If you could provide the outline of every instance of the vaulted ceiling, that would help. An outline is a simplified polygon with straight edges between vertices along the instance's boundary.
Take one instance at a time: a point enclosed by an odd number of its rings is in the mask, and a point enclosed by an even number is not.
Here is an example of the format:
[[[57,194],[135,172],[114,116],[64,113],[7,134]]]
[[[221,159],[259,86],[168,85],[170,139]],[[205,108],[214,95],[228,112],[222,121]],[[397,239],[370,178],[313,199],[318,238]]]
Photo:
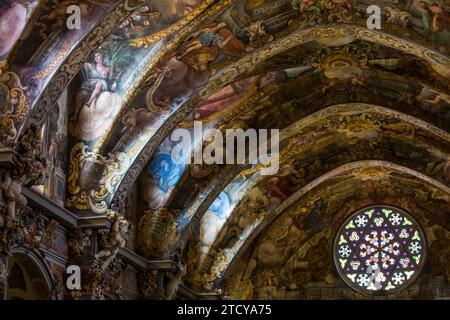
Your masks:
[[[1,137],[4,145],[12,145],[33,122],[41,126],[57,106],[57,102],[66,91],[69,108],[69,157],[66,207],[79,215],[92,213],[103,215],[111,208],[124,210],[131,188],[137,185],[140,215],[137,224],[137,250],[149,259],[169,256],[181,247],[185,249],[189,281],[194,286],[208,288],[224,285],[224,280],[252,291],[262,273],[275,269],[286,275],[297,251],[310,249],[322,239],[329,240],[339,218],[362,206],[382,202],[411,209],[429,223],[449,228],[450,82],[450,3],[439,0],[352,1],[348,0],[305,1],[289,0],[161,0],[157,1],[67,0],[58,1],[9,0],[1,4],[0,55],[1,71],[0,95]],[[274,176],[260,176],[261,166],[239,165],[179,165],[169,160],[174,144],[169,137],[175,128],[193,129],[193,120],[201,120],[208,128],[273,128],[280,129],[280,172]],[[323,228],[306,224],[292,231],[292,221],[316,209],[322,212]],[[378,4],[382,10],[381,30],[367,29],[367,5]],[[68,30],[66,26],[66,8],[74,4],[81,8],[81,29]],[[2,21],[19,21],[13,26]]]

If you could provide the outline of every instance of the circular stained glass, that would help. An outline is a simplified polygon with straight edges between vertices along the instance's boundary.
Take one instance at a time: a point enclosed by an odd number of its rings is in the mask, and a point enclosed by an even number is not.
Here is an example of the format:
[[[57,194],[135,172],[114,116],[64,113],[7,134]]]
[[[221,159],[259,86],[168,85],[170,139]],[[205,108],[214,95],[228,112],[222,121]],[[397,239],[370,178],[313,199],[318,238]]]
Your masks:
[[[349,217],[343,224],[336,235],[334,247],[334,261],[341,276],[350,286],[363,293],[370,294],[389,294],[405,288],[414,281],[421,271],[425,257],[425,238],[419,226],[410,215],[399,209],[387,206],[373,206],[359,211]]]

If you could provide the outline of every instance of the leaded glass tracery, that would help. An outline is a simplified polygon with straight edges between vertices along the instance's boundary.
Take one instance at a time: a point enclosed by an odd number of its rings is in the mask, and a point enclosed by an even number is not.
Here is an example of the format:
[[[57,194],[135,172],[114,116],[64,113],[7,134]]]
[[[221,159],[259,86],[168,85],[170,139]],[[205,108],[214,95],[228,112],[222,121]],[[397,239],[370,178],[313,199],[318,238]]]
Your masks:
[[[407,213],[399,209],[387,206],[374,206],[357,211],[345,221],[336,235],[334,247],[334,258],[336,267],[345,282],[360,292],[371,294],[388,294],[402,289],[411,284],[421,271],[425,257],[426,248],[424,235],[416,221]]]

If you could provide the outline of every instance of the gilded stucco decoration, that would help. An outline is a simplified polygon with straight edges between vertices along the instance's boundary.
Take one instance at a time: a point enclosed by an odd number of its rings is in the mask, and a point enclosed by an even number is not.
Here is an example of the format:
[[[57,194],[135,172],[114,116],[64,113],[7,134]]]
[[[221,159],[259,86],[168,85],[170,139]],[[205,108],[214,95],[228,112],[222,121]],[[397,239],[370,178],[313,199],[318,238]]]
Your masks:
[[[0,212],[0,297],[9,270],[6,255],[14,256],[16,247],[44,256],[50,254],[48,291],[54,296],[78,299],[120,299],[124,298],[169,299],[212,296],[227,299],[366,299],[365,295],[354,291],[336,274],[331,254],[335,233],[350,214],[371,205],[393,206],[411,214],[423,229],[427,247],[427,266],[410,288],[391,296],[402,300],[440,295],[426,291],[428,285],[450,286],[449,256],[450,166],[450,8],[447,0],[377,1],[382,10],[380,31],[367,28],[369,0],[50,0],[4,0],[0,5]],[[223,133],[228,129],[280,129],[279,171],[267,177],[261,172],[272,163],[232,165],[176,162],[171,156],[177,145],[170,137],[178,128],[194,134],[196,122]],[[64,262],[82,265],[82,289],[63,292]],[[67,7],[76,3],[82,12],[82,29],[67,29]],[[215,145],[210,135],[182,152],[185,161],[196,151]],[[15,27],[2,22],[16,20]],[[218,150],[225,153],[225,142]]]

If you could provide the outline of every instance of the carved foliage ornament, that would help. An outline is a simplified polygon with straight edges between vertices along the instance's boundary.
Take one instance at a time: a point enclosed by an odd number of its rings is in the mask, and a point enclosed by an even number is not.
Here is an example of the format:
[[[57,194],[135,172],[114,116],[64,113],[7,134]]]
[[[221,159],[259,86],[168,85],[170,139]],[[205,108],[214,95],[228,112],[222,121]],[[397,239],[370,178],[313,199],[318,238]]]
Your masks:
[[[121,279],[122,269],[122,261],[116,257],[108,266],[106,270],[103,270],[98,267],[94,267],[88,270],[86,285],[83,288],[97,300],[104,300],[107,295],[116,297],[120,299],[123,299],[122,292]]]
[[[66,206],[82,210],[91,210],[96,213],[103,213],[107,212],[107,198],[115,191],[118,186],[120,179],[129,167],[129,157],[127,154],[120,152],[105,157],[95,152],[88,151],[87,146],[82,143],[79,143],[72,148],[70,157],[68,187],[71,195],[67,202]],[[91,170],[95,165],[102,169],[104,178],[100,180],[98,189],[88,192],[83,190],[84,185],[80,185],[80,178],[87,175],[81,170]]]
[[[26,210],[27,201],[26,197],[22,194],[22,186],[42,185],[45,181],[47,177],[47,167],[45,159],[41,157],[42,147],[38,128],[31,126],[25,133],[15,147],[15,153],[16,155],[14,169],[2,172],[0,183],[0,188],[3,193],[5,200],[5,206],[2,213],[3,217],[3,229],[1,233],[1,252],[8,254],[12,243],[16,241],[21,241],[32,247],[36,247],[42,239],[44,233],[45,223],[31,209]]]
[[[90,238],[94,232],[90,229],[76,228],[70,231],[70,238],[68,244],[69,246],[77,256],[81,256],[85,254],[86,249],[91,245],[91,241]]]

